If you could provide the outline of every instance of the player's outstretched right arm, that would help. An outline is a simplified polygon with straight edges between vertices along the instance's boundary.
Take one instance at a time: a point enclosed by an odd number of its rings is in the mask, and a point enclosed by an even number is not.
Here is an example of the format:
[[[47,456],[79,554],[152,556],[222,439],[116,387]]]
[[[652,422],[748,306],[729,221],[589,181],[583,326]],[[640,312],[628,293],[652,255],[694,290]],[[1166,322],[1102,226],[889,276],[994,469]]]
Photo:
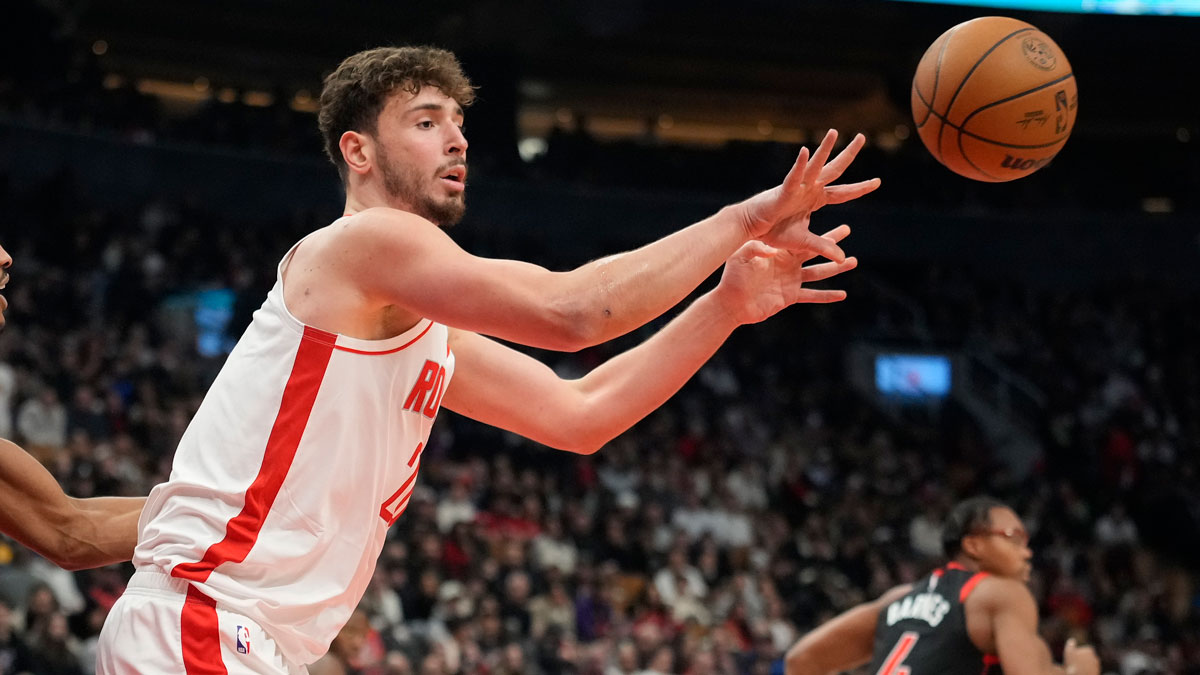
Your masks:
[[[972,630],[972,620],[981,616],[990,622],[995,648],[1003,672],[1007,675],[1098,675],[1100,670],[1098,657],[1090,646],[1077,646],[1073,639],[1066,644],[1062,667],[1054,663],[1050,649],[1037,632],[1038,616],[1036,602],[1025,584],[1016,580],[987,577],[967,600],[968,630]]]
[[[38,461],[12,442],[0,438],[0,530],[61,567],[71,570],[85,569],[130,560],[137,540],[137,523],[146,498],[105,497],[86,499],[75,499],[67,496],[53,477]]]
[[[418,216],[388,208],[368,209],[336,224],[315,255],[323,269],[314,278],[345,278],[368,305],[393,306],[449,326],[535,347],[570,351],[601,343],[640,327],[680,302],[747,241],[758,238],[778,249],[811,251],[839,263],[846,257],[835,241],[812,234],[808,228],[810,214],[825,205],[845,202],[876,189],[877,179],[849,185],[832,185],[851,162],[865,141],[860,134],[837,156],[829,159],[837,134],[831,131],[810,159],[806,148],[781,185],[723,209],[710,217],[638,249],[599,259],[567,272],[552,272],[533,264],[475,257],[462,250],[439,228]]]

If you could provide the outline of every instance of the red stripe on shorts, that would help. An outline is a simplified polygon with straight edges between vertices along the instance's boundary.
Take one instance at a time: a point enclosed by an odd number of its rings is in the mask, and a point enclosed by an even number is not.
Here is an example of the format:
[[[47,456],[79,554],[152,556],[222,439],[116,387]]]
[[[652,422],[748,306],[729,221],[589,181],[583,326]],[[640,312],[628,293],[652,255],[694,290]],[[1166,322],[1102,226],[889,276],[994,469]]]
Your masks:
[[[268,440],[259,473],[246,492],[242,511],[227,523],[225,538],[209,547],[199,562],[177,564],[171,571],[172,576],[200,582],[206,581],[213,569],[226,562],[241,563],[254,545],[267,516],[292,464],[333,351],[336,335],[306,326],[282,399],[281,405]]]
[[[187,675],[228,675],[221,656],[219,625],[214,601],[189,584],[181,615],[181,640],[183,661]]]

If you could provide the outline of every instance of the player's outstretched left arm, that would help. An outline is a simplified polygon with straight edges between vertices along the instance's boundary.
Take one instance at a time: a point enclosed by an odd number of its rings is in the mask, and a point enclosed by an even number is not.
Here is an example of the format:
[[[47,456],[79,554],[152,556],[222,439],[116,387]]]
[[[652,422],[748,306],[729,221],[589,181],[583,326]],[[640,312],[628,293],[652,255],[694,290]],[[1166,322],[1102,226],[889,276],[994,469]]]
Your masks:
[[[548,367],[530,357],[472,332],[457,330],[451,333],[451,347],[456,357],[456,372],[446,391],[442,405],[461,414],[519,434],[549,446],[580,453],[591,453],[644,417],[671,397],[715,352],[738,325],[760,322],[792,303],[834,303],[845,298],[844,291],[808,289],[804,284],[832,277],[856,267],[856,259],[804,266],[817,252],[791,252],[773,248],[759,241],[750,241],[728,258],[719,285],[699,298],[647,341],[599,366],[579,380],[562,380]],[[849,234],[849,228],[842,225],[824,236],[835,243]]]
[[[53,477],[38,461],[12,442],[0,438],[0,530],[58,565],[70,570],[84,569],[130,560],[137,540],[137,523],[146,498],[105,497],[82,499],[68,497]]]
[[[906,585],[892,589],[875,600],[855,606],[806,634],[790,648],[785,657],[785,675],[824,675],[851,670],[868,662],[872,655],[874,635],[879,615],[889,604],[908,592],[911,588]]]

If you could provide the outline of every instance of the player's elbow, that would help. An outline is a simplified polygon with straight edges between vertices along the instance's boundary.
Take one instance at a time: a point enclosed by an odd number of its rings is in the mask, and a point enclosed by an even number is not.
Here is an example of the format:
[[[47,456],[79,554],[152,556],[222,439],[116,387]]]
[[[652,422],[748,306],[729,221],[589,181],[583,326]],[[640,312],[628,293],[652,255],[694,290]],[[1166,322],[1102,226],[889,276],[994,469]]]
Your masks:
[[[68,519],[53,524],[47,523],[44,528],[45,535],[36,539],[31,547],[40,555],[62,569],[73,572],[88,568],[87,549],[71,531],[72,522]]]
[[[537,440],[543,444],[555,449],[581,455],[591,455],[597,452],[616,435],[589,423],[589,418],[584,417],[566,418],[546,429]]]
[[[580,455],[592,455],[601,449],[612,438],[597,434],[591,434],[577,427],[573,428],[565,427],[558,433],[541,439],[542,443],[554,449]]]
[[[547,348],[565,352],[576,352],[611,339],[612,311],[606,307],[598,307],[579,294],[568,294],[548,303],[546,339],[550,344]]]
[[[816,661],[812,654],[809,654],[802,644],[795,644],[787,653],[784,660],[784,671],[785,675],[824,675],[823,671],[817,666]]]
[[[74,572],[90,569],[98,566],[88,557],[83,554],[85,553],[81,548],[77,552],[73,551],[62,552],[56,557],[49,559],[57,566],[67,571]]]

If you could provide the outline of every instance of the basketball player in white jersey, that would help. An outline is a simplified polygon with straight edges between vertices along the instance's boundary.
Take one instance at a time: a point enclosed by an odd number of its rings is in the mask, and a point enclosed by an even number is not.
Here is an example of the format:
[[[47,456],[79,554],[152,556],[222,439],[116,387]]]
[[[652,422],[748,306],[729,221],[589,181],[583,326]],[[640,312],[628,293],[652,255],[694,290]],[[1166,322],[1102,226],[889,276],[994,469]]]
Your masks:
[[[440,229],[462,217],[467,173],[463,112],[474,92],[451,53],[431,48],[381,48],[350,56],[325,80],[319,126],[346,188],[345,216],[299,241],[278,264],[276,284],[221,370],[178,446],[170,479],[152,490],[142,515],[130,586],[108,617],[100,639],[97,672],[103,675],[142,673],[296,673],[321,656],[361,598],[390,525],[407,508],[432,422],[441,406],[562,450],[589,454],[645,416],[677,391],[739,325],[761,321],[794,302],[839,302],[844,292],[802,287],[855,267],[836,244],[850,232],[844,225],[820,237],[807,230],[811,211],[871,192],[879,180],[831,187],[865,142],[859,135],[832,161],[833,131],[810,159],[806,149],[782,184],[640,249],[558,273],[522,262],[478,258],[463,251]],[[647,341],[576,380],[562,380],[550,368],[492,338],[548,349],[575,351],[626,334],[677,304],[724,262],[722,280]],[[818,254],[831,261],[806,268],[801,265]]]
[[[76,499],[68,497],[44,466],[14,443],[0,437],[0,531],[60,566],[72,570],[100,566],[130,559],[136,540],[136,525],[144,498],[107,497]],[[0,291],[7,287],[12,258],[0,245]],[[0,294],[0,330],[6,325],[4,313],[8,306],[7,298]]]

